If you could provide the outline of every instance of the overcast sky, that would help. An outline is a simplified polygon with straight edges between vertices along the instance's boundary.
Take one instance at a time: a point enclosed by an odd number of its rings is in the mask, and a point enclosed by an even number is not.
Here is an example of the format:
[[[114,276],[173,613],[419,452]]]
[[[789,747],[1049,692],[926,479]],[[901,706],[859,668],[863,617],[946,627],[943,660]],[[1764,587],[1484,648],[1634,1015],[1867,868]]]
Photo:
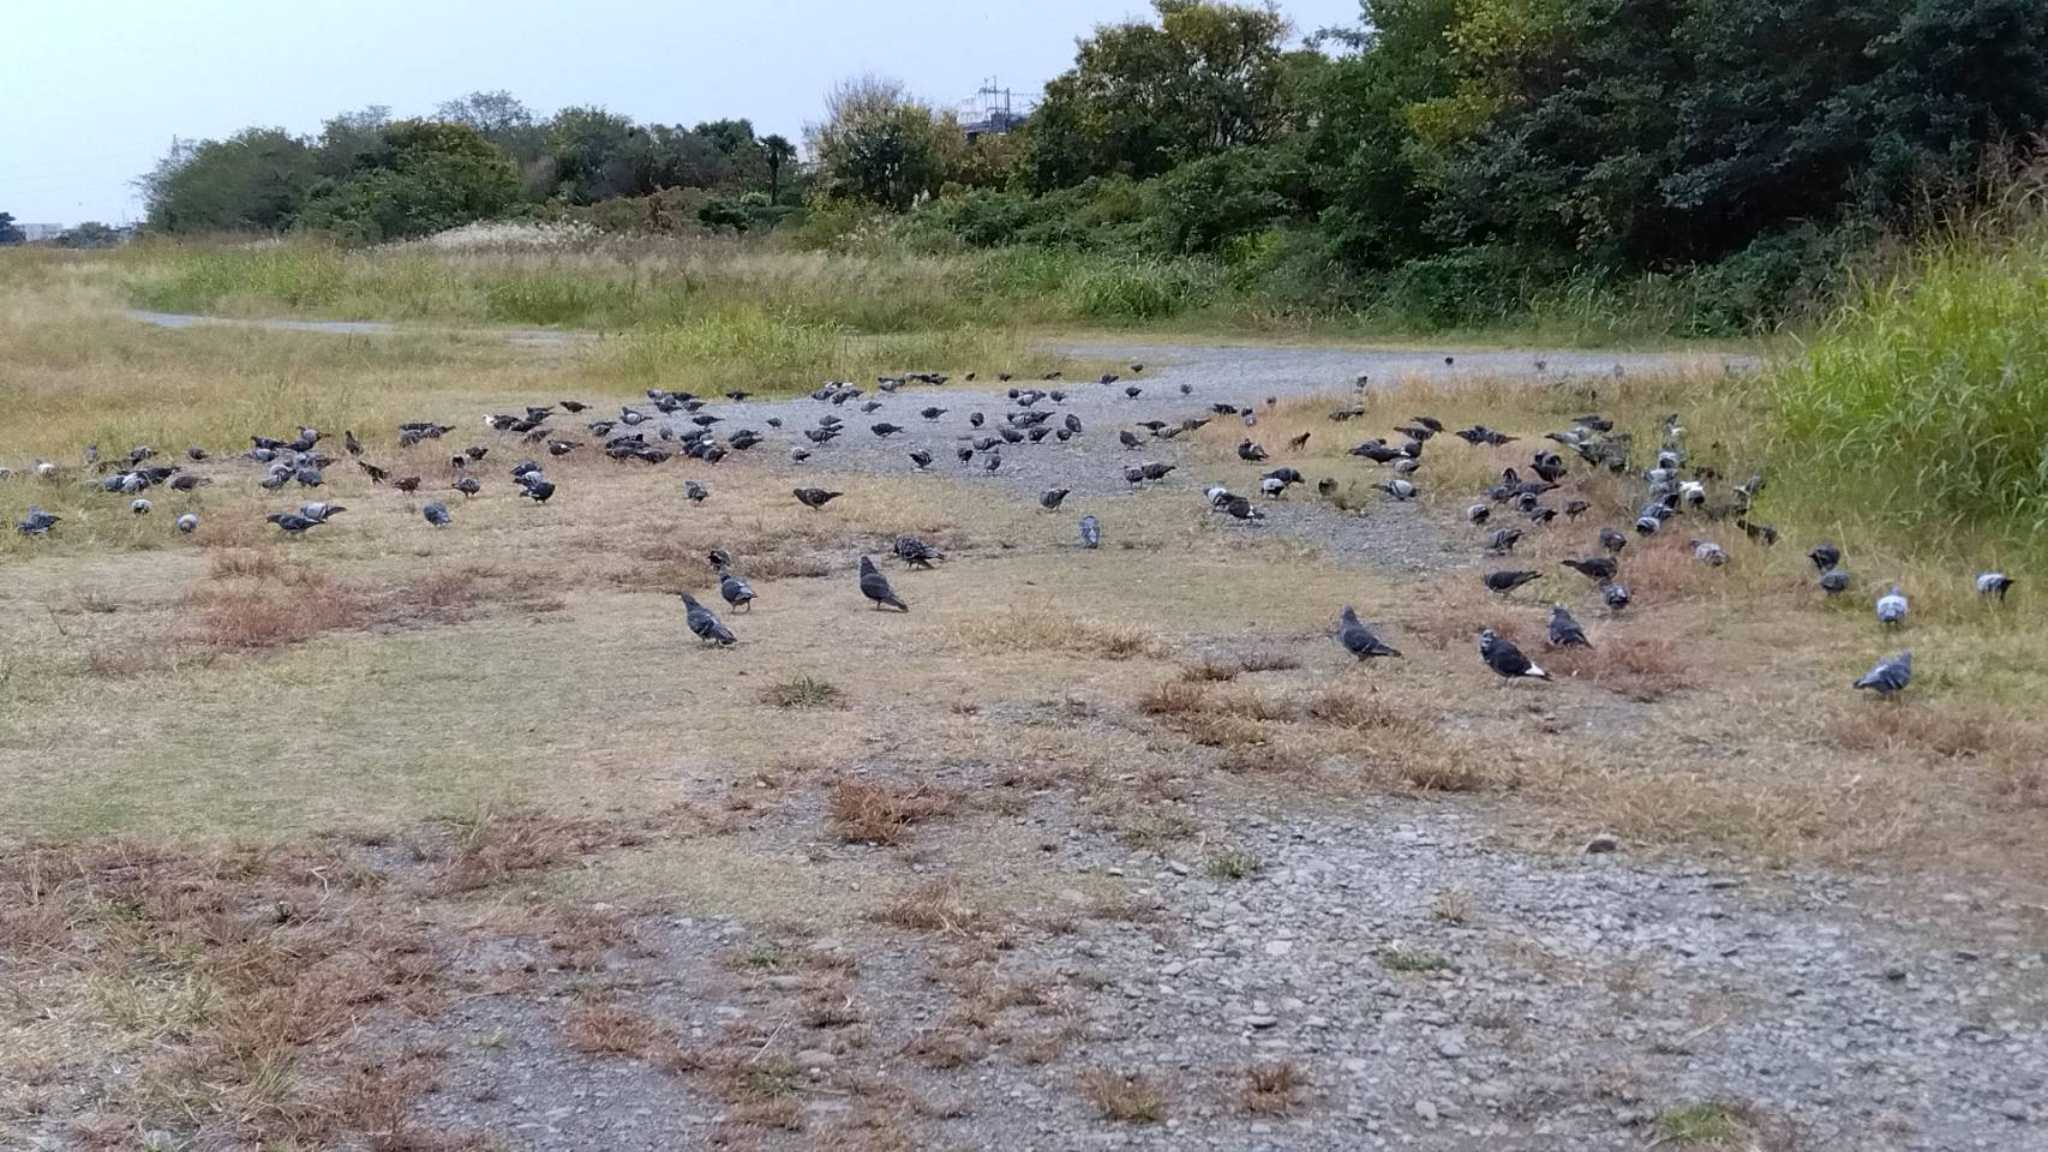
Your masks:
[[[476,90],[509,89],[542,115],[566,104],[596,103],[640,120],[691,123],[724,117],[750,117],[760,133],[779,131],[795,140],[835,78],[871,71],[900,78],[924,98],[943,106],[966,100],[991,75],[1025,95],[1071,64],[1075,39],[1099,23],[1150,11],[1146,0],[721,0],[712,3],[639,0],[49,0],[12,6],[0,39],[0,209],[27,223],[127,222],[142,212],[129,182],[165,152],[173,137],[220,137],[255,123],[309,133],[334,112],[385,103],[399,116],[430,112],[440,101]],[[1299,33],[1357,19],[1358,0],[1282,0]]]

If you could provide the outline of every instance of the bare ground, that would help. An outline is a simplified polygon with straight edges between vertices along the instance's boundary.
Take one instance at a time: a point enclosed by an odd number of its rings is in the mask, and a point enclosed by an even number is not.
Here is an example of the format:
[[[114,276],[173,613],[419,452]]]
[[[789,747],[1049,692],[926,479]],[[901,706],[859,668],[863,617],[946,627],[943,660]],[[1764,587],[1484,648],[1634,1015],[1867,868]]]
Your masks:
[[[1298,496],[1246,527],[1201,509],[1202,482],[1245,483],[1230,423],[1128,454],[1111,437],[1129,412],[1169,419],[1230,399],[1267,412],[1251,436],[1328,424],[1289,395],[1348,388],[1354,350],[1145,349],[1141,399],[1095,383],[1069,387],[1083,438],[1009,450],[993,478],[951,460],[965,410],[1007,406],[958,388],[903,393],[802,467],[782,454],[818,404],[718,405],[732,426],[786,423],[753,457],[632,474],[576,457],[557,503],[527,509],[496,486],[433,536],[397,496],[340,483],[355,524],[287,547],[241,530],[247,477],[227,463],[198,549],[85,554],[69,543],[13,567],[4,740],[16,804],[6,832],[74,835],[0,865],[0,1133],[25,1146],[1008,1148],[2032,1148],[2048,1129],[2048,923],[2037,864],[2040,769],[2025,744],[1952,733],[2032,731],[1952,689],[1884,714],[1803,690],[1863,658],[1851,624],[1810,608],[1796,558],[1745,550],[1725,588],[1651,548],[1637,571],[1647,617],[1594,623],[1609,660],[1555,685],[1496,686],[1467,650],[1474,620],[1526,621],[1472,590],[1470,531],[1408,504],[1350,513]],[[729,545],[763,596],[733,651],[698,651],[656,594],[703,583],[702,552]],[[890,572],[914,613],[871,614],[850,590],[851,553],[918,531],[952,552],[936,573]],[[1324,634],[1336,605],[1351,599],[1409,650],[1401,666],[1350,668]],[[889,417],[941,456],[944,478],[909,476],[904,437],[875,441],[865,423]],[[1997,633],[1939,600],[1925,609],[1956,651]],[[1168,483],[1130,495],[1118,472],[1127,457],[1180,461]],[[803,481],[849,490],[824,514],[769,502]],[[1358,485],[1374,476],[1315,441],[1301,466]],[[1104,552],[1073,548],[1072,521],[1091,511],[1105,522]],[[1058,517],[1038,514],[1029,498],[1054,480],[1076,490]],[[713,485],[702,509],[675,495],[685,474]],[[1563,532],[1525,546],[1553,569]]]

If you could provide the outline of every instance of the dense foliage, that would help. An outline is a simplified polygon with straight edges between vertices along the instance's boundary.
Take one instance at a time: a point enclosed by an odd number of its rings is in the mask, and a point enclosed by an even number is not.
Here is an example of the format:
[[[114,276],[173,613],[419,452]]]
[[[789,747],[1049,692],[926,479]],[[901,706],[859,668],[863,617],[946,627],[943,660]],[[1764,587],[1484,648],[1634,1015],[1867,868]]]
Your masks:
[[[1846,252],[1880,231],[1907,229],[1976,195],[1987,153],[2025,145],[2048,125],[2048,4],[2013,0],[1365,0],[1361,26],[1319,36],[1324,51],[1286,51],[1287,27],[1273,9],[1188,0],[1155,0],[1156,21],[1105,26],[1081,43],[1074,68],[1049,84],[1007,186],[926,209],[924,225],[971,245],[1070,244],[1161,255],[1221,254],[1245,275],[1296,284],[1310,278],[1321,295],[1367,305],[1395,294],[1403,311],[1444,323],[1487,322],[1566,282],[1684,274],[1701,299],[1693,326],[1719,332],[1763,320],[1822,291]]]
[[[2048,125],[2048,5],[2035,0],[1363,0],[1357,26],[1320,32],[1301,44],[1277,8],[1209,0],[1153,0],[1153,17],[1097,27],[1018,132],[976,134],[891,81],[868,76],[841,84],[806,134],[810,163],[798,168],[796,147],[741,120],[647,125],[599,108],[571,107],[541,121],[506,93],[479,93],[442,106],[431,120],[392,122],[381,108],[335,118],[313,139],[264,128],[176,149],[145,181],[152,228],[172,232],[314,228],[359,241],[411,235],[510,210],[555,211],[613,229],[748,231],[770,227],[807,204],[806,243],[883,233],[924,248],[1020,246],[1094,251],[1137,261],[1195,259],[1221,263],[1234,290],[1267,298],[1277,310],[1382,310],[1424,325],[1487,325],[1555,298],[1655,291],[1684,300],[1682,329],[1710,333],[1752,328],[1837,291],[1846,254],[1972,203],[1989,157],[2028,149]]]
[[[295,137],[280,129],[250,129],[225,140],[179,144],[142,182],[151,229],[172,234],[309,229],[359,243],[409,237],[546,204],[569,213],[613,202],[635,202],[614,221],[634,226],[747,228],[777,219],[795,187],[788,178],[796,148],[779,135],[757,138],[748,120],[718,120],[695,126],[644,124],[599,108],[571,106],[542,122],[507,92],[478,93],[441,105],[432,118],[394,121],[382,106],[335,116],[313,137]],[[678,189],[701,193],[686,205],[639,203]]]

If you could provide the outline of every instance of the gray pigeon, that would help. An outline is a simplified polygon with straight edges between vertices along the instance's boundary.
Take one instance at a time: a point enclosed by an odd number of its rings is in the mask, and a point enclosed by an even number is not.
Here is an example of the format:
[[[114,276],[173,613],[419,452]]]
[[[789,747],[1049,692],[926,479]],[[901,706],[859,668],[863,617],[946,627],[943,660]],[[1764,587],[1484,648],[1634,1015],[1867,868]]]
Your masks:
[[[1826,570],[1819,577],[1819,586],[1829,596],[1837,595],[1849,588],[1851,581],[1850,573],[1845,569],[1837,567]]]
[[[1709,540],[1693,539],[1688,542],[1696,560],[1709,566],[1717,567],[1725,565],[1729,558],[1727,553],[1719,544]]]
[[[451,523],[451,517],[447,506],[440,502],[436,501],[426,504],[421,510],[423,516],[429,524],[437,528],[444,527]]]
[[[687,592],[680,593],[686,609],[686,621],[691,631],[702,641],[728,647],[736,642],[736,637],[711,611],[700,604]]]
[[[1088,549],[1097,549],[1100,545],[1100,529],[1098,519],[1093,515],[1086,515],[1080,522],[1080,535],[1083,546]]]
[[[1551,679],[1549,674],[1529,660],[1512,642],[1501,637],[1493,629],[1485,629],[1479,634],[1478,643],[1479,652],[1486,664],[1499,675],[1508,679],[1522,678]]]
[[[1559,648],[1580,646],[1592,647],[1582,627],[1563,604],[1555,604],[1548,625],[1548,639],[1551,646]]]
[[[893,553],[912,567],[930,569],[932,561],[944,559],[943,554],[915,536],[899,535],[894,540]]]
[[[1484,574],[1483,581],[1488,590],[1505,595],[1510,593],[1516,588],[1542,578],[1541,573],[1530,570],[1502,570]]]
[[[1630,592],[1625,585],[1614,582],[1601,584],[1600,589],[1606,604],[1611,611],[1618,612],[1627,607],[1630,601]]]
[[[819,509],[843,493],[811,487],[802,487],[791,490],[801,504],[814,510]]]
[[[189,534],[195,531],[201,522],[196,514],[188,512],[179,516],[175,522],[178,532],[185,534]]]
[[[1628,543],[1626,536],[1611,527],[1601,529],[1599,536],[1599,541],[1603,548],[1613,554],[1618,555],[1625,549]]]
[[[736,610],[750,610],[751,601],[757,596],[749,583],[725,570],[720,570],[720,593],[727,603]]]
[[[1893,584],[1887,593],[1879,597],[1876,603],[1876,615],[1881,625],[1896,627],[1903,624],[1908,612],[1908,601],[1897,584]]]
[[[1345,606],[1340,616],[1337,638],[1344,648],[1360,661],[1376,657],[1401,657],[1401,653],[1385,643],[1360,621],[1352,607]]]
[[[1882,697],[1888,697],[1906,688],[1912,677],[1912,655],[1909,649],[1887,659],[1880,660],[1871,671],[1856,681],[1853,686],[1858,689],[1871,688]]]
[[[46,536],[54,526],[61,521],[62,517],[49,513],[37,506],[31,505],[24,518],[16,526],[19,533],[29,536]]]
[[[2002,603],[2005,599],[2008,591],[2017,582],[2012,578],[2000,572],[1984,572],[1975,577],[1975,587],[1980,597],[1987,598],[1995,597]]]
[[[924,449],[909,451],[908,456],[918,472],[929,468],[933,460],[932,454]]]
[[[1519,528],[1500,528],[1491,533],[1488,540],[1488,547],[1491,552],[1501,554],[1510,553],[1523,534]]]
[[[152,511],[154,505],[148,500],[141,497],[131,501],[130,509],[132,514],[145,515]]]
[[[1615,577],[1618,571],[1618,564],[1615,559],[1609,556],[1595,556],[1582,559],[1570,558],[1559,561],[1562,565],[1580,573],[1592,580],[1597,584],[1609,582]]]
[[[878,609],[885,605],[907,612],[908,607],[894,592],[886,578],[866,555],[860,558],[859,583],[861,593]]]
[[[685,480],[685,494],[687,499],[694,503],[702,503],[709,495],[708,489],[700,482],[695,480]]]
[[[1056,511],[1069,493],[1071,489],[1063,488],[1054,488],[1046,491],[1041,495],[1040,500],[1041,507],[1047,511]]]
[[[268,521],[276,525],[288,535],[297,536],[322,523],[322,521],[312,520],[295,513],[273,513],[266,517]]]

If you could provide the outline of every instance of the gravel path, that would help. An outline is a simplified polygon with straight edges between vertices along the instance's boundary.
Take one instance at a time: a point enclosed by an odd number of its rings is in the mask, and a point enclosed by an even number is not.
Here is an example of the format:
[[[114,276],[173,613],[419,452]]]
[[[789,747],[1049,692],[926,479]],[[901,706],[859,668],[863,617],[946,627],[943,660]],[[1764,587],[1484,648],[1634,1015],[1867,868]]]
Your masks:
[[[2048,1146],[2048,1038],[2040,1024],[2045,958],[2025,929],[2027,909],[1972,892],[1943,892],[1909,916],[1885,881],[1632,859],[1628,849],[1540,860],[1494,846],[1490,814],[1453,805],[1388,801],[1323,816],[1237,814],[1224,833],[1262,866],[1240,881],[1207,877],[1200,862],[1124,850],[1072,827],[1051,798],[1030,817],[1049,865],[1072,881],[1054,896],[1059,931],[1007,931],[993,974],[1046,992],[963,1027],[959,999],[937,983],[960,939],[924,939],[865,924],[841,925],[801,943],[722,916],[643,920],[637,940],[606,962],[624,1003],[690,1048],[740,1029],[762,1053],[798,1069],[808,1135],[763,1147],[811,1147],[881,1081],[916,1094],[920,1109],[895,1108],[917,1146],[1033,1150],[1098,1148],[1623,1150],[1682,1146],[1659,1121],[1684,1108],[1726,1108],[1755,1132],[1754,1149],[2026,1150]],[[438,1124],[487,1127],[533,1149],[660,1149],[707,1139],[731,1113],[725,1102],[636,1058],[579,1058],[561,1039],[575,974],[550,974],[550,994],[479,998],[422,1034],[451,1050],[426,1114]],[[1165,1098],[1164,1117],[1153,1125],[1105,1124],[1075,1086],[1092,1068],[1144,1076]],[[1280,1116],[1248,1113],[1240,1098],[1247,1067],[1285,1062],[1305,1080],[1295,1108]],[[802,839],[803,820],[779,821],[759,850],[803,853],[820,869],[875,850]],[[539,957],[498,952],[471,957],[467,977],[485,984]],[[1108,918],[1090,910],[1105,887],[1126,892],[1134,913]],[[806,1023],[803,1005],[824,998],[847,1009],[836,1024]],[[790,957],[776,972],[750,972],[733,958],[766,951]],[[1066,1043],[1042,1050],[1033,1041],[1063,1029]]]

